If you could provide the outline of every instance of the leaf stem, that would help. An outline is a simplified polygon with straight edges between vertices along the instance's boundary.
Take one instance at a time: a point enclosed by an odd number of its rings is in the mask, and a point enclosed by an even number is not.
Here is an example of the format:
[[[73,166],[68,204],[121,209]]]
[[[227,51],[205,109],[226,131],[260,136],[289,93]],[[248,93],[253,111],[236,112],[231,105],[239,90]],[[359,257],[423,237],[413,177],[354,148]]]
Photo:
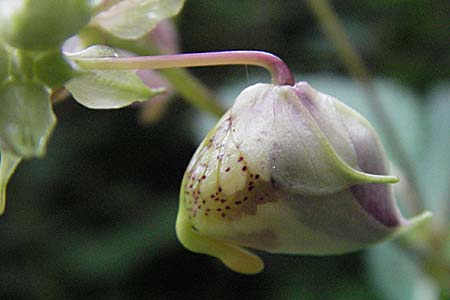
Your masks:
[[[273,83],[279,85],[294,85],[295,81],[291,72],[287,66],[281,59],[274,55],[266,52],[258,51],[219,51],[217,52],[210,52],[181,54],[148,56],[124,57],[103,57],[99,58],[77,57],[72,58],[81,68],[88,69],[108,70],[109,69],[119,70],[128,69],[159,69],[189,67],[211,66],[228,65],[253,65],[262,67],[266,69],[270,72]]]

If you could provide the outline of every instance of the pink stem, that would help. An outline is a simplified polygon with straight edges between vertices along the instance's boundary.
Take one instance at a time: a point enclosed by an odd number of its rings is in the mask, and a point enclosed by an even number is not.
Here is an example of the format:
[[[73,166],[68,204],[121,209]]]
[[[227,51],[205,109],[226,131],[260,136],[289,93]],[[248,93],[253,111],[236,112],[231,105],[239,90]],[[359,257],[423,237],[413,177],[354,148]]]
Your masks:
[[[71,57],[77,62],[79,66],[85,69],[111,69],[115,70],[126,69],[154,69],[207,66],[230,65],[253,65],[262,67],[266,69],[270,72],[273,83],[279,85],[294,85],[295,81],[291,72],[285,63],[278,57],[270,53],[259,51],[222,51],[218,52],[191,53],[183,54],[166,55],[152,56],[120,57],[97,57],[93,58],[83,57]]]

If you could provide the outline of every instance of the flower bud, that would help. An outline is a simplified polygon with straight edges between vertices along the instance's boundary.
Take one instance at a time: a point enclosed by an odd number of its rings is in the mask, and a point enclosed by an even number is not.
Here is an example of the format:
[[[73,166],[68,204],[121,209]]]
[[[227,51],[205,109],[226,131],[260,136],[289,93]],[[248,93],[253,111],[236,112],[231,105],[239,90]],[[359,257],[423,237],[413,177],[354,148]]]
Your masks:
[[[0,1],[0,31],[3,38],[14,47],[27,50],[46,50],[59,47],[65,39],[77,33],[89,20],[90,16],[89,5],[89,1],[85,0],[18,0],[16,1]]]
[[[384,240],[411,226],[412,222],[402,217],[394,200],[390,184],[398,181],[396,177],[387,175],[388,165],[383,148],[372,126],[359,114],[333,97],[318,92],[304,81],[292,86],[278,86],[270,84],[256,84],[244,90],[238,97],[233,105],[210,132],[195,153],[185,173],[182,185],[177,223],[177,234],[182,244],[192,251],[216,256],[232,269],[244,273],[257,273],[263,269],[262,260],[241,247],[246,247],[273,253],[308,254],[318,255],[343,253],[356,250]]]

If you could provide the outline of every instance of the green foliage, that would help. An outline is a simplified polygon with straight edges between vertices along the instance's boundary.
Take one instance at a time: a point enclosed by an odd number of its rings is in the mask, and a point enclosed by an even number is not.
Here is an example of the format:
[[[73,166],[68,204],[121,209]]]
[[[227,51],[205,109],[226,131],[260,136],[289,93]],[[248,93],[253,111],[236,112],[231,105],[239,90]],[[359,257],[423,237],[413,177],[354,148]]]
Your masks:
[[[427,145],[423,155],[422,159],[417,160],[418,167],[418,174],[420,177],[420,186],[423,198],[426,206],[436,213],[436,220],[445,228],[450,226],[450,186],[449,182],[450,174],[450,138],[449,134],[450,126],[450,81],[442,82],[432,88],[429,94],[425,114],[425,127],[427,133],[424,139],[424,144]]]
[[[11,153],[7,150],[1,149],[0,158],[0,211],[0,215],[2,215],[5,209],[6,197],[6,188],[9,180],[11,176],[14,172],[17,166],[21,160],[21,158]]]
[[[135,102],[140,102],[148,100],[149,98],[162,92],[162,89],[151,89],[143,84],[134,71],[93,71],[78,76],[67,82],[65,86],[71,93],[74,98],[81,104],[89,108],[96,109],[106,109],[119,108],[130,105]]]
[[[64,40],[78,32],[89,20],[90,16],[90,12],[88,0],[21,0],[19,1],[0,1],[0,8],[1,13],[0,22],[0,30],[2,38],[15,47],[27,50],[46,50],[60,47]]]
[[[59,49],[53,50],[42,53],[40,53],[35,57],[33,67],[33,72],[37,79],[47,86],[51,88],[55,88],[63,86],[64,83],[74,76],[74,72],[71,67],[65,59]]]
[[[5,79],[8,77],[10,69],[10,56],[8,52],[4,47],[4,46],[0,44],[0,83]]]
[[[16,79],[12,79],[4,82],[0,85],[0,139],[1,155],[0,178],[0,214],[3,214],[6,199],[5,198],[6,186],[15,169],[22,158],[26,158],[41,157],[45,154],[47,143],[56,123],[56,118],[51,107],[50,98],[44,87],[39,83],[32,81],[21,81]]]
[[[106,11],[102,12],[93,18],[92,23],[96,24],[109,33],[117,37],[124,39],[138,39],[155,27],[158,22],[164,19],[174,16],[180,11],[184,4],[184,0],[144,0],[138,1],[124,0]]]
[[[17,156],[27,158],[44,156],[48,139],[56,123],[56,118],[53,112],[50,101],[50,97],[42,85],[33,81],[24,81],[12,80],[3,84],[0,88],[0,103],[1,107],[0,114],[0,140],[3,147]]]
[[[66,39],[77,33],[90,21],[93,2],[86,0],[74,0],[62,1],[50,0],[40,1],[34,0],[6,1],[0,0],[0,95],[0,141],[4,154],[0,176],[3,195],[0,204],[4,206],[4,192],[7,183],[17,164],[10,157],[17,158],[17,163],[22,158],[42,157],[56,121],[50,101],[50,89],[60,88],[65,84],[79,102],[90,108],[119,108],[137,101],[144,101],[164,91],[157,88],[151,89],[144,84],[134,71],[75,71],[63,55],[61,47]],[[160,21],[177,13],[183,5],[184,1],[120,1],[120,3],[98,3],[112,6],[111,10],[101,13],[100,20],[105,30],[113,32],[131,26],[134,33],[140,30],[140,35],[147,33]],[[85,52],[73,56],[89,55],[96,57],[115,54],[113,49],[106,47],[94,47]],[[130,38],[134,38],[132,34],[125,33]],[[101,33],[97,38],[104,39]],[[129,20],[135,22],[130,25]]]
[[[392,243],[386,243],[369,250],[367,257],[372,279],[375,285],[381,292],[384,300],[435,300],[439,299],[439,289],[437,285],[421,268],[412,257],[405,256],[401,249]]]
[[[164,91],[161,89],[151,89],[142,82],[135,71],[123,70],[108,70],[94,71],[83,71],[65,84],[65,86],[76,100],[83,105],[89,108],[98,109],[103,109],[120,108],[131,104],[137,101],[142,102]],[[104,46],[93,46],[83,51],[69,56],[69,58],[76,62],[77,58],[90,57],[90,58],[101,57],[118,57],[114,49]]]

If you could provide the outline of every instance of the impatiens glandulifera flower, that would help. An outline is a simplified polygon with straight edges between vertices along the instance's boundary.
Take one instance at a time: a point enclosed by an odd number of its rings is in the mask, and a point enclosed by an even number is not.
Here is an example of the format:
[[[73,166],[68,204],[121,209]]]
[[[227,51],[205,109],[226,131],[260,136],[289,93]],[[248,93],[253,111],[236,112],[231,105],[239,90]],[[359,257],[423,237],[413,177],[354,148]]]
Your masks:
[[[344,253],[357,250],[390,238],[431,216],[428,211],[408,221],[402,216],[394,200],[391,185],[399,180],[395,177],[388,175],[388,163],[382,146],[375,131],[365,118],[338,100],[315,90],[306,81],[292,85],[257,84],[247,88],[238,96],[235,102],[206,137],[195,153],[186,171],[182,184],[176,228],[179,239],[184,246],[192,251],[216,256],[232,270],[243,273],[258,273],[264,268],[261,259],[244,248],[250,248],[276,253],[324,255]]]
[[[362,116],[334,98],[318,92],[304,82],[296,83],[288,67],[275,55],[258,51],[223,51],[217,52],[141,57],[95,57],[83,56],[73,57],[74,62],[83,70],[131,69],[149,69],[240,64],[262,66],[270,72],[273,84],[257,84],[244,90],[207,136],[194,155],[183,178],[176,229],[180,241],[189,250],[218,257],[232,270],[248,274],[260,272],[264,267],[261,259],[244,248],[250,248],[276,253],[327,255],[343,253],[360,249],[392,237],[426,220],[432,214],[425,212],[408,221],[402,216],[394,200],[390,184],[399,181],[396,177],[388,175],[388,163],[382,146],[373,128]]]

